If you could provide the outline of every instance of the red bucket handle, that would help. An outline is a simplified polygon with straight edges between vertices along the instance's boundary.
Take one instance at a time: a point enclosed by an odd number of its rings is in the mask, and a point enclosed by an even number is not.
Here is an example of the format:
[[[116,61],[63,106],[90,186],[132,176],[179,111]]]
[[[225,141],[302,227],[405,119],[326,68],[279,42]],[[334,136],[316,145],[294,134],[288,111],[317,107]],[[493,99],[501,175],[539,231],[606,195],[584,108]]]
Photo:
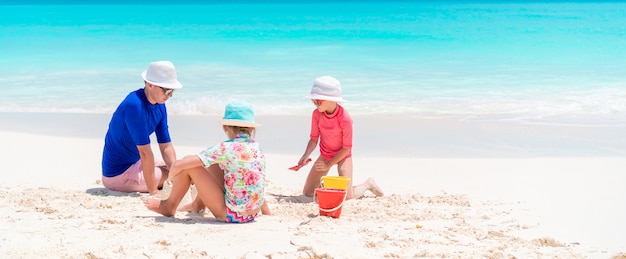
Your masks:
[[[331,209],[324,209],[320,207],[319,210],[325,212],[333,212],[340,208],[343,204],[345,201],[347,197],[347,190],[346,192],[345,190],[344,195],[342,202],[337,206]],[[314,191],[314,201],[315,199],[316,191],[315,193]]]

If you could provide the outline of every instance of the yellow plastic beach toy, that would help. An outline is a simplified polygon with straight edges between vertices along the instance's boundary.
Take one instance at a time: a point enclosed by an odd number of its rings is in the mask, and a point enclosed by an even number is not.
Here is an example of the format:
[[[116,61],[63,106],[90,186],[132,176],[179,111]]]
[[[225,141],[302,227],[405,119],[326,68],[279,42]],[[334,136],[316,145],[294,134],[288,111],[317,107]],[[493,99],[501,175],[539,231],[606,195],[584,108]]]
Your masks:
[[[322,176],[320,184],[323,188],[325,188],[347,190],[350,179],[349,177],[341,176]]]

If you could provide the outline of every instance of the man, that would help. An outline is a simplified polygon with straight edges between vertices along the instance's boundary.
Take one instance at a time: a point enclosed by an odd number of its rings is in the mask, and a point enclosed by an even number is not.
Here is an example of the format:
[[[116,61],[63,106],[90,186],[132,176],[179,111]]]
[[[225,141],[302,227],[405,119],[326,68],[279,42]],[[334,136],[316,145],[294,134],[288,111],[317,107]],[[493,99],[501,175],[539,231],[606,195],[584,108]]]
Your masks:
[[[124,192],[147,192],[153,195],[157,194],[167,178],[170,166],[176,159],[176,154],[169,135],[167,113],[165,103],[173,94],[174,90],[182,88],[182,84],[178,81],[174,65],[168,61],[151,62],[148,69],[141,74],[144,80],[144,87],[130,93],[121,103],[113,114],[106,134],[102,162],[102,181],[104,186],[109,189]],[[150,137],[155,132],[161,155],[164,162],[156,160],[151,148]]]

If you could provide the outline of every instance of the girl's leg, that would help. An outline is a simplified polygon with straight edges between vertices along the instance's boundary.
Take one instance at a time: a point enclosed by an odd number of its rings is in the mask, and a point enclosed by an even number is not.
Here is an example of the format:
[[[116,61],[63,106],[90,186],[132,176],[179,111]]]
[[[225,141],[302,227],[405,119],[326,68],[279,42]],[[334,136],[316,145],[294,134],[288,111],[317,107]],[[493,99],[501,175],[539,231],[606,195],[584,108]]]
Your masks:
[[[196,170],[205,170],[201,167],[197,167],[182,171],[173,179],[173,183],[171,191],[169,196],[167,200],[162,200],[150,197],[143,199],[144,203],[148,209],[169,217],[174,216],[178,205],[186,193],[190,186],[189,172]]]
[[[362,197],[367,190],[371,191],[373,193],[377,196],[383,196],[384,194],[373,179],[369,178],[364,182],[358,185],[353,186],[353,182],[352,178],[353,174],[353,166],[352,157],[350,157],[345,159],[338,163],[337,167],[339,175],[349,177],[350,179],[348,186],[351,186],[347,191],[347,199],[356,199]]]
[[[315,191],[315,189],[319,187],[321,177],[327,174],[329,170],[323,171],[317,171],[313,165],[308,175],[305,183],[303,189],[303,194],[308,197],[312,197]],[[322,159],[324,159],[320,156],[319,156],[316,161],[316,162]]]
[[[193,202],[201,202],[202,205],[207,207],[215,217],[222,220],[226,218],[226,206],[224,196],[224,188],[223,171],[217,166],[210,166],[208,171],[202,167],[202,170],[194,170],[189,172],[189,176],[194,183],[198,192],[197,201]]]
[[[215,182],[219,185],[221,190],[224,191],[224,171],[220,168],[218,164],[212,164],[208,169],[209,174]]]
[[[261,208],[261,213],[265,215],[270,215],[272,214],[268,204],[267,205],[267,200],[265,200]]]
[[[223,187],[220,189],[224,190],[224,173],[217,164],[213,164],[207,169],[206,173],[210,175],[217,184]],[[199,195],[189,204],[179,207],[179,211],[197,212],[202,210],[206,208],[205,204],[202,200]],[[197,191],[197,184],[196,189]]]
[[[380,188],[372,178],[368,178],[367,180],[362,183],[358,185],[352,187],[352,190],[353,196],[348,196],[348,198],[355,198],[353,199],[359,198],[363,196],[365,192],[369,190],[371,192],[375,195],[380,197],[384,195],[383,191]]]
[[[353,175],[353,168],[352,157],[349,157],[344,159],[337,164],[338,175],[341,176],[349,177],[349,181],[347,191],[347,198],[345,199],[350,199],[354,197],[354,191],[352,175]],[[360,193],[359,197],[363,195],[363,193]]]

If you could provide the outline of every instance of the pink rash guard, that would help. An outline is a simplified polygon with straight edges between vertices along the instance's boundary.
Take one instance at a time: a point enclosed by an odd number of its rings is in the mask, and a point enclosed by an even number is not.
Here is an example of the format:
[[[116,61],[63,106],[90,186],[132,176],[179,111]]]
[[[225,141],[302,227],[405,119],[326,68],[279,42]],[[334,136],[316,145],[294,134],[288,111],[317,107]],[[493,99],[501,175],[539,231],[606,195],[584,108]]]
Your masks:
[[[315,109],[312,114],[312,118],[310,138],[313,139],[319,139],[320,153],[323,158],[330,160],[343,148],[352,148],[352,126],[353,122],[347,111],[342,106],[338,105],[333,114],[322,113]],[[350,152],[343,158],[347,158],[351,157],[351,149]]]

